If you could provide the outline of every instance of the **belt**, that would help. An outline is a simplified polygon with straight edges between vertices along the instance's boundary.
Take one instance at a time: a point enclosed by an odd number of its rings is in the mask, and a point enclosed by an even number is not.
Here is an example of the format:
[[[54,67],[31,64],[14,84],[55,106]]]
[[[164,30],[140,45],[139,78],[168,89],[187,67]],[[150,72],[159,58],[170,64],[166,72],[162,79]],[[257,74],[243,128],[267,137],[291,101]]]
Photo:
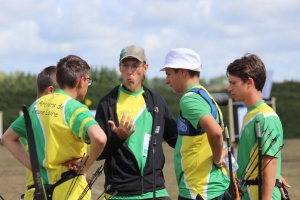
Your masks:
[[[70,179],[80,175],[82,174],[77,174],[77,173],[71,170],[69,171],[67,171],[61,174],[61,178],[54,184],[44,184],[45,190],[46,190],[51,188],[52,192],[54,188],[59,185],[66,181],[70,180]],[[29,190],[33,188],[35,188],[35,186],[33,185],[31,185],[27,187],[27,190]]]
[[[258,179],[253,179],[255,180],[250,180],[244,181],[245,184],[243,185],[258,185]],[[282,183],[278,181],[280,180],[276,179],[275,186],[281,188],[282,188]]]

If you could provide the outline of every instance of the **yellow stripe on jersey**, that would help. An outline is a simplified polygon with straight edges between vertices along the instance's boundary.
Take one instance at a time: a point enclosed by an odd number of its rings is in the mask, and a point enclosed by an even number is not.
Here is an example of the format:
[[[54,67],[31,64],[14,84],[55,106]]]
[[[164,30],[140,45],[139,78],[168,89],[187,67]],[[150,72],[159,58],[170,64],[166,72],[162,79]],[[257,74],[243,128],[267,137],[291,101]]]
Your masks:
[[[77,117],[79,113],[85,111],[89,109],[82,107],[84,108],[80,108],[75,111],[70,120],[70,128],[72,129],[74,122],[75,118]]]
[[[207,196],[207,189],[206,187],[209,182],[209,177],[211,168],[207,166],[211,166],[211,160],[212,152],[207,139],[207,134],[203,134],[196,136],[187,136],[182,138],[182,145],[181,149],[182,157],[182,167],[185,174],[184,182],[186,183],[187,187],[191,188],[190,192],[194,192],[193,196],[195,196],[199,193],[202,196]],[[195,178],[195,175],[199,177],[200,178]]]
[[[90,121],[93,121],[95,119],[93,118],[87,118],[83,120],[79,130],[80,135],[78,136],[81,138],[83,137],[84,131],[83,133],[85,125]]]

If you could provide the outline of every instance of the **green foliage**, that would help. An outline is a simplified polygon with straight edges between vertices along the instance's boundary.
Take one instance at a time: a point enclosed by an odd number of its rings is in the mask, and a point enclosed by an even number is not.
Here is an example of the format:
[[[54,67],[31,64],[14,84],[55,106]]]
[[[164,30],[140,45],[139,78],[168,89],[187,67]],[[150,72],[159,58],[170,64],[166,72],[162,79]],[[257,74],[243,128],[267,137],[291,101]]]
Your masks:
[[[213,85],[221,85],[223,86],[227,84],[228,83],[227,76],[225,75],[224,75],[210,79],[210,84]]]
[[[4,77],[0,81],[0,109],[3,113],[3,130],[6,130],[11,123],[19,116],[19,112],[22,104],[30,105],[35,100],[36,96],[36,75],[26,74],[22,72],[16,72],[16,73]]]
[[[17,72],[8,75],[0,71],[0,111],[3,111],[3,130],[6,130],[15,119],[19,116],[19,112],[22,104],[30,105],[36,99],[36,75],[28,74],[21,72]],[[300,95],[299,90],[300,86],[300,82],[296,82],[290,81],[291,82],[275,83],[273,85],[271,96],[276,98],[276,110],[281,119],[283,125],[285,138],[294,138],[299,137],[300,133],[299,127],[300,111]],[[92,67],[90,76],[93,80],[92,86],[90,87],[86,96],[92,103],[89,107],[91,110],[95,110],[101,97],[102,97],[122,82],[120,74],[115,68],[111,68],[104,66],[99,67]],[[158,78],[148,79],[147,76],[144,82],[145,85],[161,94],[165,99],[176,121],[178,115],[180,95],[173,93],[171,88],[165,83],[165,78]],[[211,92],[223,92],[227,93],[226,88],[226,76],[221,76],[209,80],[201,79],[200,83],[204,86]],[[228,106],[221,107],[225,124],[229,125]]]
[[[116,86],[120,84],[122,81],[121,77],[116,70],[117,69],[111,69],[105,66],[103,66],[99,69],[98,67],[94,68],[92,67],[90,74],[90,76],[93,80],[92,86],[90,87],[89,88],[87,93],[86,98],[92,100],[92,104],[88,107],[92,110],[96,110],[99,101],[101,97],[102,97],[110,91]]]
[[[272,87],[271,97],[275,97],[276,99],[276,111],[280,118],[283,126],[284,134],[284,138],[299,138],[300,134],[300,128],[299,124],[300,120],[300,91],[300,82],[288,81],[289,82],[278,83],[274,83]]]
[[[0,70],[0,83],[6,76],[7,78],[7,73],[6,75],[3,71]]]

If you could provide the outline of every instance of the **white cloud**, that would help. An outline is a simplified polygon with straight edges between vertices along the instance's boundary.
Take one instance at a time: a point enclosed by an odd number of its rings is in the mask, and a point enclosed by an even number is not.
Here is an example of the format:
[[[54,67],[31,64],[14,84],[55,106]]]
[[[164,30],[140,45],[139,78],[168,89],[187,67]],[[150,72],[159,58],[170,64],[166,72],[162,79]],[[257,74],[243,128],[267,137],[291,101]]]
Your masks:
[[[88,1],[74,0],[55,1],[49,0],[40,2],[31,0],[25,2],[14,0],[10,1],[3,1],[0,8],[0,70],[7,72],[18,70],[37,72],[49,64],[55,64],[60,58],[69,54],[79,55],[92,65],[100,65],[117,66],[120,49],[131,44],[139,45],[145,48],[150,66],[146,76],[164,76],[164,73],[157,73],[164,61],[165,54],[172,48],[185,47],[193,49],[200,54],[204,68],[201,76],[209,78],[225,74],[226,66],[235,59],[243,56],[246,52],[255,53],[262,57],[267,67],[274,69],[274,80],[290,79],[299,80],[297,72],[300,55],[299,49],[300,43],[299,35],[300,28],[296,19],[300,19],[300,2],[295,0],[279,1],[261,1],[255,0],[220,2],[208,0],[203,1],[163,0],[146,1],[142,0],[126,0],[122,1],[114,0],[109,1],[99,0]],[[285,72],[283,66],[289,66],[289,71]]]
[[[146,35],[145,38],[145,46],[144,48],[148,49],[150,51],[156,51],[156,50],[161,48],[162,44],[161,38],[159,36],[155,35]]]
[[[53,5],[53,1],[49,0],[39,1],[31,0],[25,1],[11,0],[9,1],[1,1],[0,14],[0,22],[1,26],[8,26],[20,20],[32,19],[36,19],[39,17],[44,15],[49,12],[49,10],[53,9],[54,3]]]
[[[31,20],[26,20],[28,21],[20,21],[12,26],[5,30],[1,30],[0,33],[0,46],[1,44],[0,53],[3,54],[12,54],[16,52],[23,52],[27,54],[31,53],[35,53],[37,49],[38,46],[41,50],[44,43],[38,38],[37,33],[39,28],[37,23],[35,21]]]

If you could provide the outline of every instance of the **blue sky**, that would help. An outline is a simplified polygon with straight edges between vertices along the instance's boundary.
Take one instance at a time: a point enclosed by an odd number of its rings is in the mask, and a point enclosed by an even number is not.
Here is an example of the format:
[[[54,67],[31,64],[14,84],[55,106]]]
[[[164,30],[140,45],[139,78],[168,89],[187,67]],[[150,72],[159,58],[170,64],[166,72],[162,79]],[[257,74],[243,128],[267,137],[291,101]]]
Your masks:
[[[119,55],[122,48],[132,43],[144,47],[149,63],[148,77],[164,77],[164,72],[159,71],[164,62],[164,58],[168,51],[173,48],[184,47],[193,49],[200,55],[203,67],[200,77],[208,79],[225,74],[228,64],[248,52],[256,54],[264,61],[267,69],[273,71],[273,81],[295,80],[300,81],[298,73],[300,62],[300,1],[294,0],[270,0],[216,1],[170,0],[97,0],[90,1],[75,0],[57,1],[45,0],[41,1],[35,0],[20,1],[16,0],[0,0],[0,70],[6,73],[21,71],[37,73],[45,67],[56,64],[60,58],[70,54],[74,54],[80,56],[92,66],[100,66],[117,67]]]

